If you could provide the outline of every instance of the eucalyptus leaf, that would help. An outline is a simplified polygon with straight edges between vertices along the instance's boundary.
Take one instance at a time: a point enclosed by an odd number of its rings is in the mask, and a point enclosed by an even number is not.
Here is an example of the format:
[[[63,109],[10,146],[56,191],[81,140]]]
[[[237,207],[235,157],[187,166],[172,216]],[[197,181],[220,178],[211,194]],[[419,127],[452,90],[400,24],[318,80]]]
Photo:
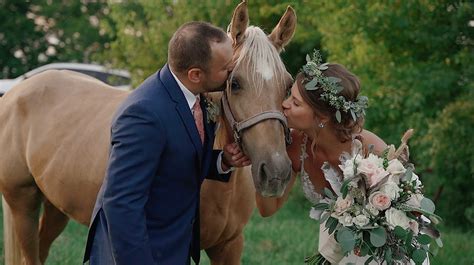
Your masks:
[[[435,206],[433,202],[428,198],[424,197],[421,201],[420,203],[421,209],[429,213],[433,214],[435,210]]]
[[[306,61],[309,62],[311,61],[310,55],[308,53],[306,56]]]
[[[387,250],[385,252],[384,258],[386,262],[386,264],[392,264],[392,250],[391,248],[387,248]]]
[[[413,172],[412,168],[407,168],[405,173],[403,177],[402,178],[403,181],[410,182],[412,178],[413,174]]]
[[[370,240],[371,244],[375,247],[381,247],[386,244],[387,235],[385,229],[381,227],[379,227],[370,231]]]
[[[394,230],[394,232],[395,236],[399,238],[400,239],[405,239],[407,233],[406,230],[405,230],[401,227],[400,226],[396,226]]]
[[[411,256],[411,259],[417,264],[422,264],[423,262],[426,258],[426,253],[425,251],[420,249],[415,249],[417,250],[414,250]]]
[[[317,78],[313,78],[311,81],[306,84],[305,85],[305,89],[308,90],[317,90],[318,79]]]
[[[443,243],[440,237],[439,237],[435,239],[436,244],[441,248],[443,247]]]
[[[329,76],[331,77],[327,77],[327,80],[330,82],[337,83],[341,82],[341,79],[340,78]]]
[[[355,246],[356,240],[354,233],[351,230],[347,229],[342,229],[338,231],[337,234],[336,238],[342,249],[345,253],[349,252],[353,250]]]
[[[353,119],[355,122],[357,120],[356,116],[352,108],[350,111],[350,112]]]
[[[425,234],[421,234],[421,235],[417,237],[417,240],[420,244],[427,245],[431,242],[431,237]]]
[[[328,203],[318,203],[316,204],[312,207],[316,210],[325,210],[329,208],[329,207]]]
[[[335,200],[337,199],[331,190],[327,188],[324,188],[324,194],[329,198]]]
[[[320,222],[321,223],[327,222],[325,221],[329,218],[330,214],[329,212],[325,212],[321,215]]]
[[[339,123],[340,123],[342,119],[341,117],[341,113],[338,109],[336,112],[336,119],[338,122]]]

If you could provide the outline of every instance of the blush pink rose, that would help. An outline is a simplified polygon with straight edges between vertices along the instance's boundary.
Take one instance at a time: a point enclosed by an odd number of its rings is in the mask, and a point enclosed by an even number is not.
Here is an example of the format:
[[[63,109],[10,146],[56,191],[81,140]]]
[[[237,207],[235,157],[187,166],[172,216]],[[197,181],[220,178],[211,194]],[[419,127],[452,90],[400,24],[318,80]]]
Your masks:
[[[382,192],[378,191],[373,193],[369,196],[369,203],[374,207],[379,210],[384,210],[390,207],[391,205],[391,201],[390,197]]]
[[[389,174],[389,172],[385,171],[383,167],[383,159],[380,158],[372,154],[369,154],[369,157],[365,159],[361,160],[360,164],[359,164],[357,169],[358,173],[361,173],[366,176],[366,180],[369,186],[372,187],[379,183],[381,180]]]

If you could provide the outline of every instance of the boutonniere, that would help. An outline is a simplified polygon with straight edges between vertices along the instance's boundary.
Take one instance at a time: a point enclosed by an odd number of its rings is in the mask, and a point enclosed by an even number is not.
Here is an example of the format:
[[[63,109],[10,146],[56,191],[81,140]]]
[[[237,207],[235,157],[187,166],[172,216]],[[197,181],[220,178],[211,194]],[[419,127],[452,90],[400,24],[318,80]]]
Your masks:
[[[207,98],[205,98],[206,109],[207,115],[207,123],[211,123],[212,122],[216,123],[218,121],[220,114],[220,105]]]

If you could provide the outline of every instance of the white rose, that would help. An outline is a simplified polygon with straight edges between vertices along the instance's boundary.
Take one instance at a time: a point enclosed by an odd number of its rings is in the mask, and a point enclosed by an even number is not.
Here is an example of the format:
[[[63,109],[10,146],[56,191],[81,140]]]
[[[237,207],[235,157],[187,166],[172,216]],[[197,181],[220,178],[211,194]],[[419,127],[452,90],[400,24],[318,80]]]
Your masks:
[[[420,181],[418,176],[414,173],[413,172],[412,177],[410,182],[415,181],[416,185],[415,183],[415,188],[419,188],[422,184],[421,181]]]
[[[369,223],[369,219],[364,215],[357,215],[353,220],[354,224],[360,227],[362,227],[368,224]]]
[[[345,179],[353,177],[355,175],[354,168],[354,163],[357,164],[361,161],[361,158],[357,157],[356,159],[352,158],[344,161],[345,162],[341,165],[339,165],[339,168],[342,170],[344,178]]]
[[[392,159],[394,160],[390,160],[388,164],[387,170],[390,174],[397,175],[405,174],[406,170],[402,164],[398,159]]]
[[[339,224],[340,222],[343,226],[348,227],[353,225],[353,217],[349,214],[345,214],[341,216],[338,218]]]
[[[372,215],[377,216],[379,214],[379,210],[372,205],[371,204],[367,204],[366,207],[366,208]]]
[[[409,199],[406,203],[407,205],[412,207],[419,208],[421,207],[421,200],[425,197],[421,194],[417,194],[412,194]]]
[[[335,204],[335,212],[339,214],[341,214],[345,212],[352,206],[353,202],[353,198],[349,197],[351,196],[346,196],[346,197],[344,200],[342,197],[338,197]]]
[[[409,227],[409,223],[410,219],[406,216],[405,212],[402,211],[394,208],[390,208],[385,212],[385,216],[388,224],[389,224],[390,228],[393,229],[397,226],[399,226],[403,228],[404,229],[408,229]]]
[[[389,181],[387,182],[381,186],[380,191],[381,191],[389,196],[392,201],[399,198],[399,194],[401,190],[395,182]]]

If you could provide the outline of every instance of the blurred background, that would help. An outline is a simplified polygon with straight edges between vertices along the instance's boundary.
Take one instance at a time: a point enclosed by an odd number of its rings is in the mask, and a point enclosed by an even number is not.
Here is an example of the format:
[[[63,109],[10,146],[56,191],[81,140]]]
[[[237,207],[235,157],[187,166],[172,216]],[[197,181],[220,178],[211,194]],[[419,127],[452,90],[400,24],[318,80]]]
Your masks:
[[[361,79],[363,93],[371,99],[365,127],[382,137],[387,143],[399,144],[400,138],[408,128],[415,128],[415,134],[411,141],[411,157],[424,184],[426,194],[436,202],[438,214],[443,217],[442,234],[445,246],[431,264],[474,264],[474,107],[474,1],[425,0],[351,1],[334,0],[330,1],[300,0],[288,1],[266,0],[249,0],[250,24],[259,26],[268,32],[274,27],[289,4],[296,10],[298,21],[295,36],[281,56],[291,73],[296,74],[305,61],[305,55],[315,48],[321,49],[326,60],[343,64]],[[38,0],[34,1],[0,0],[0,79],[13,79],[46,64],[60,62],[95,64],[111,69],[120,69],[128,73],[132,87],[136,87],[148,76],[159,69],[167,60],[167,43],[172,34],[182,23],[192,20],[208,21],[225,29],[230,21],[232,11],[240,0],[161,0],[111,1],[95,0]],[[270,218],[264,219],[256,214],[247,228],[243,264],[302,264],[304,256],[310,254],[317,246],[316,234],[319,225],[308,218],[309,205],[296,189],[282,211]],[[78,264],[82,256],[87,229],[72,222],[53,247],[48,264]]]

